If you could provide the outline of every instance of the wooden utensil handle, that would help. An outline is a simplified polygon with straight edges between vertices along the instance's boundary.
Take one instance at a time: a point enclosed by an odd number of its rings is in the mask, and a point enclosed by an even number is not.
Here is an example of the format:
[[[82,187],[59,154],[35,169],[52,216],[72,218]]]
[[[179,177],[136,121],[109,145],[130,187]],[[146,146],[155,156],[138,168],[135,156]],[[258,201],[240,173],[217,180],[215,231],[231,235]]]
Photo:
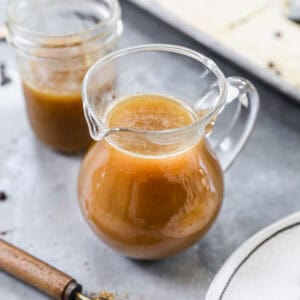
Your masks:
[[[66,274],[56,269],[44,262],[34,257],[20,249],[0,239],[0,269],[35,287],[53,298],[59,300],[74,300],[77,292],[81,292],[81,286],[72,278]]]

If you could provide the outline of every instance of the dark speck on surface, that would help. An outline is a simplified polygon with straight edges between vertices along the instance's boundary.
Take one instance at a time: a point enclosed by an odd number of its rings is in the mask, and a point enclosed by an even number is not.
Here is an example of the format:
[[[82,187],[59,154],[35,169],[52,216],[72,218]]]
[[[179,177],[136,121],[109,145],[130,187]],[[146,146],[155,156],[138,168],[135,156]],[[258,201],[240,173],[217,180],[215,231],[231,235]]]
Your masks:
[[[278,69],[275,64],[274,62],[270,61],[269,61],[267,65],[267,67],[271,70],[278,76],[282,75],[282,73]]]
[[[281,38],[282,36],[282,32],[280,31],[276,31],[274,34],[276,38]]]
[[[270,63],[269,61],[267,65],[268,67],[268,68],[272,69],[276,66],[275,65],[271,60]]]
[[[4,191],[0,191],[0,201],[4,201],[7,200],[7,195]]]
[[[6,66],[3,62],[1,63],[0,64],[0,86],[4,86],[10,83],[11,83],[12,80],[10,78],[7,74]]]
[[[4,236],[8,234],[14,230],[3,230],[5,231],[0,231],[0,236]]]

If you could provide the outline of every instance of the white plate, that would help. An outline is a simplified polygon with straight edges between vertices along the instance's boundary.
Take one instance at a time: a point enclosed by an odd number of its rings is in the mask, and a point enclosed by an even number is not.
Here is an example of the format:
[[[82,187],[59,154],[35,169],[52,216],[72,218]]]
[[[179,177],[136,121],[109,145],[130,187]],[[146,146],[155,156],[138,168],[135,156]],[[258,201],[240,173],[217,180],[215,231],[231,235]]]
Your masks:
[[[266,68],[260,66],[242,53],[235,51],[231,49],[223,43],[219,41],[211,35],[201,30],[196,29],[194,26],[190,25],[188,21],[180,18],[176,16],[158,2],[158,0],[127,0],[149,12],[180,31],[209,48],[220,55],[240,66],[250,73],[267,83],[278,90],[288,95],[300,103],[300,89],[295,87],[290,83],[282,78],[281,76],[277,76]]]
[[[244,243],[227,261],[216,276],[212,283],[206,296],[206,300],[300,300],[300,213],[298,212],[283,219],[264,229]]]

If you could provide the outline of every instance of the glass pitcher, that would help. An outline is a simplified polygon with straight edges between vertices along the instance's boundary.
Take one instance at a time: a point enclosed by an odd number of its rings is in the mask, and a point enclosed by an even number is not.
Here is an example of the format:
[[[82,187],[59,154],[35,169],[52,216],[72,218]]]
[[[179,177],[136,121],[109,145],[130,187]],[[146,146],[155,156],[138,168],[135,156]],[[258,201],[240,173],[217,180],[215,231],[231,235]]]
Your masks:
[[[250,82],[242,78],[234,77],[226,78],[214,62],[198,52],[179,46],[154,44],[138,46],[118,51],[101,59],[89,69],[83,83],[84,112],[92,138],[97,141],[87,153],[81,167],[78,183],[79,202],[84,216],[96,234],[109,246],[129,257],[140,259],[160,259],[180,252],[197,242],[207,231],[214,221],[220,209],[224,192],[223,175],[239,153],[253,129],[259,106],[259,98],[256,90]],[[121,102],[139,96],[158,95],[174,99],[193,115],[193,121],[188,125],[160,130],[137,129],[124,124],[120,126],[109,126],[108,117]],[[145,98],[137,107],[136,117],[144,105],[149,104],[149,98]]]

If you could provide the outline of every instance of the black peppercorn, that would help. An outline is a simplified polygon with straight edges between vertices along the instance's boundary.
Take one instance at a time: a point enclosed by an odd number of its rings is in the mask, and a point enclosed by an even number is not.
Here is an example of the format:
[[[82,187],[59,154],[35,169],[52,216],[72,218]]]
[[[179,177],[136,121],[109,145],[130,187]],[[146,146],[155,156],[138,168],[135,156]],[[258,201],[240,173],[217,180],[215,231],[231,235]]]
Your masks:
[[[0,191],[0,201],[5,201],[7,198],[7,196],[5,192],[4,191]]]

